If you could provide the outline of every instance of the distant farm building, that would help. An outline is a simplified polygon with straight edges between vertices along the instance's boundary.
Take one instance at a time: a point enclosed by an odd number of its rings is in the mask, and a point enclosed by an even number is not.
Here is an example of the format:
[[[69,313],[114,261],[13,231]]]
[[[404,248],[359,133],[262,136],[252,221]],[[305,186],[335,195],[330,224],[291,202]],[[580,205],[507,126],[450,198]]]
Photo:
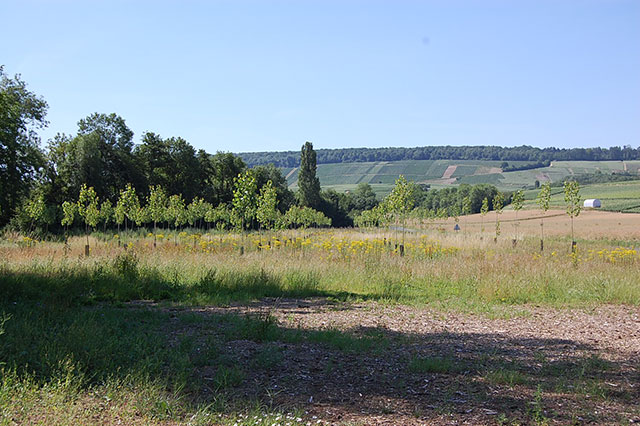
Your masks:
[[[586,199],[584,202],[584,207],[587,208],[600,208],[601,206],[601,201],[598,199]]]

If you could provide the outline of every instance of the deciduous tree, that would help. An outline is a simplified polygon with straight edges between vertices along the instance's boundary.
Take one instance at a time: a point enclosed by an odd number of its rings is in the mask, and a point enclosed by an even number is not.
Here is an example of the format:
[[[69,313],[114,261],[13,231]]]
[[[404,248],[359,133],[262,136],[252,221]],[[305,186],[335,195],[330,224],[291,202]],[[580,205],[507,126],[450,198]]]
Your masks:
[[[77,204],[77,210],[78,214],[83,220],[85,224],[85,231],[87,240],[85,245],[89,246],[89,228],[95,229],[99,220],[99,215],[98,198],[93,187],[87,187],[86,185],[82,185]]]
[[[36,130],[44,127],[48,124],[45,119],[48,106],[44,100],[28,90],[25,83],[17,76],[10,78],[4,72],[4,68],[0,65],[0,226],[6,223],[23,199],[27,197],[33,181],[40,167],[44,164],[44,158],[39,147],[39,139]]]
[[[493,209],[495,212],[495,236],[494,241],[498,242],[497,239],[500,234],[500,224],[499,217],[502,213],[503,208],[504,204],[504,196],[501,192],[497,192],[493,199]]]
[[[518,212],[522,209],[524,202],[524,193],[522,190],[518,190],[513,194],[511,203],[513,208],[515,212],[515,220],[516,218],[515,227],[515,242],[518,238],[518,229],[519,225],[518,216]]]
[[[540,248],[542,252],[544,249],[544,227],[543,229],[544,221],[544,215],[548,211],[550,207],[551,193],[551,189],[550,182],[548,181],[541,185],[539,193],[537,197],[537,202],[543,214],[540,224],[541,228],[541,233]]]
[[[257,208],[256,217],[261,226],[267,229],[272,229],[278,218],[279,213],[277,209],[277,195],[276,190],[273,186],[270,179],[261,189],[257,202]]]
[[[574,236],[574,217],[576,217],[580,214],[581,210],[580,199],[580,185],[575,181],[564,181],[564,198],[566,205],[566,214],[570,217],[571,221],[571,229],[572,247],[572,251],[575,251],[576,247],[576,244]]]
[[[255,217],[257,204],[256,183],[254,176],[251,172],[247,171],[239,174],[235,180],[235,188],[233,193],[232,208],[233,215],[236,227],[244,231],[251,223]]]
[[[168,203],[168,197],[161,185],[152,186],[149,187],[149,194],[147,202],[150,217],[154,224],[154,248],[156,244],[157,222],[164,221],[167,213]]]

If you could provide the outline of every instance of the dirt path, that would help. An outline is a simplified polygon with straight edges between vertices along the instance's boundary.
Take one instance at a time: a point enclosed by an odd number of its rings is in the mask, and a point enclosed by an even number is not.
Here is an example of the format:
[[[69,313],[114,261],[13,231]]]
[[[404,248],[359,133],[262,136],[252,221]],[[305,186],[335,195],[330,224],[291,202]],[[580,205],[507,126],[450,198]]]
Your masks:
[[[442,312],[431,308],[388,306],[370,303],[352,304],[333,303],[324,299],[287,300],[270,299],[248,305],[190,309],[200,316],[234,315],[273,319],[282,336],[299,336],[259,341],[239,337],[228,340],[225,349],[238,365],[251,366],[267,346],[282,354],[281,361],[265,370],[252,368],[244,383],[236,392],[239,398],[268,398],[270,404],[282,407],[301,407],[314,422],[334,424],[493,424],[501,422],[533,423],[548,421],[561,424],[578,423],[626,423],[640,420],[640,307],[603,306],[592,309],[560,310],[530,306],[506,309],[517,316],[507,319],[490,319],[481,315]],[[179,332],[203,335],[221,332],[195,323]]]
[[[295,167],[293,169],[289,171],[289,172],[285,177],[285,179],[289,179],[289,177],[293,175],[297,170],[299,168]]]

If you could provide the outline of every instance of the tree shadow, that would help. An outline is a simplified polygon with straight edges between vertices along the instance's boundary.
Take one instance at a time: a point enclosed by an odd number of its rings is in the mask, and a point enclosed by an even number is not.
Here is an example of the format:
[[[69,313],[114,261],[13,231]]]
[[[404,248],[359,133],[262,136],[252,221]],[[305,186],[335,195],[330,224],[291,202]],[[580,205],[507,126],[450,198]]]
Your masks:
[[[359,328],[349,331],[300,329],[272,323],[267,338],[256,338],[242,333],[227,342],[229,353],[239,365],[248,366],[247,382],[235,390],[237,397],[271,398],[278,404],[302,406],[319,415],[341,420],[383,417],[391,417],[402,423],[449,418],[484,423],[495,421],[498,417],[520,422],[552,420],[566,423],[587,421],[602,422],[627,420],[637,416],[640,391],[635,383],[640,383],[640,362],[636,359],[606,360],[595,346],[567,339],[525,338],[493,333],[405,333],[378,327]],[[255,361],[268,343],[282,352],[281,362],[262,370],[255,368]],[[252,318],[251,321],[265,322],[264,318]]]
[[[169,276],[156,268],[139,267],[135,258],[126,254],[115,259],[111,264],[94,266],[78,265],[57,268],[51,267],[22,271],[0,269],[0,301],[12,302],[19,300],[39,301],[54,306],[69,306],[103,302],[128,302],[134,300],[168,301],[177,303],[222,305],[234,302],[247,302],[269,298],[282,298],[286,299],[316,297],[337,300],[363,298],[357,294],[341,291],[327,291],[321,288],[318,277],[311,273],[291,271],[281,275],[261,269],[254,269],[231,271],[219,271],[214,268],[205,271],[200,278],[193,281],[182,281],[179,276]]]

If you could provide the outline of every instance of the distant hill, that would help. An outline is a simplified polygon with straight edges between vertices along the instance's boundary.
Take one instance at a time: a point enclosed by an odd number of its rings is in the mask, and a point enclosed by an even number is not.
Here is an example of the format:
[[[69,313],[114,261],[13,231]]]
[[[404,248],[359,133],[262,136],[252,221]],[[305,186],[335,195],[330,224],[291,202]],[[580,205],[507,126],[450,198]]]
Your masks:
[[[432,146],[408,148],[397,147],[375,148],[316,149],[317,163],[322,164],[428,160],[474,160],[508,162],[524,162],[525,168],[532,168],[540,163],[549,163],[553,161],[609,161],[640,160],[640,147],[634,150],[631,146],[606,148],[573,148],[569,149],[549,148],[538,148],[524,145],[515,147],[483,146]],[[300,151],[283,151],[281,152],[251,152],[238,154],[250,167],[272,163],[277,167],[286,168],[298,167],[300,160]],[[502,167],[508,169],[509,166]]]
[[[527,168],[529,163],[525,161],[515,161],[509,162],[505,172],[502,167],[504,162],[481,160],[404,160],[400,161],[386,161],[319,164],[317,171],[323,189],[334,189],[340,192],[354,189],[360,182],[369,183],[379,196],[384,196],[389,192],[400,173],[410,180],[419,183],[429,185],[433,188],[439,188],[466,183],[470,184],[487,183],[492,184],[505,191],[534,187],[536,180],[542,183],[546,181],[560,182],[569,176],[579,176],[597,173],[609,175],[614,174],[638,175],[640,170],[640,160],[622,161],[554,161],[544,167]],[[283,167],[282,170],[291,188],[297,188],[298,167]]]

